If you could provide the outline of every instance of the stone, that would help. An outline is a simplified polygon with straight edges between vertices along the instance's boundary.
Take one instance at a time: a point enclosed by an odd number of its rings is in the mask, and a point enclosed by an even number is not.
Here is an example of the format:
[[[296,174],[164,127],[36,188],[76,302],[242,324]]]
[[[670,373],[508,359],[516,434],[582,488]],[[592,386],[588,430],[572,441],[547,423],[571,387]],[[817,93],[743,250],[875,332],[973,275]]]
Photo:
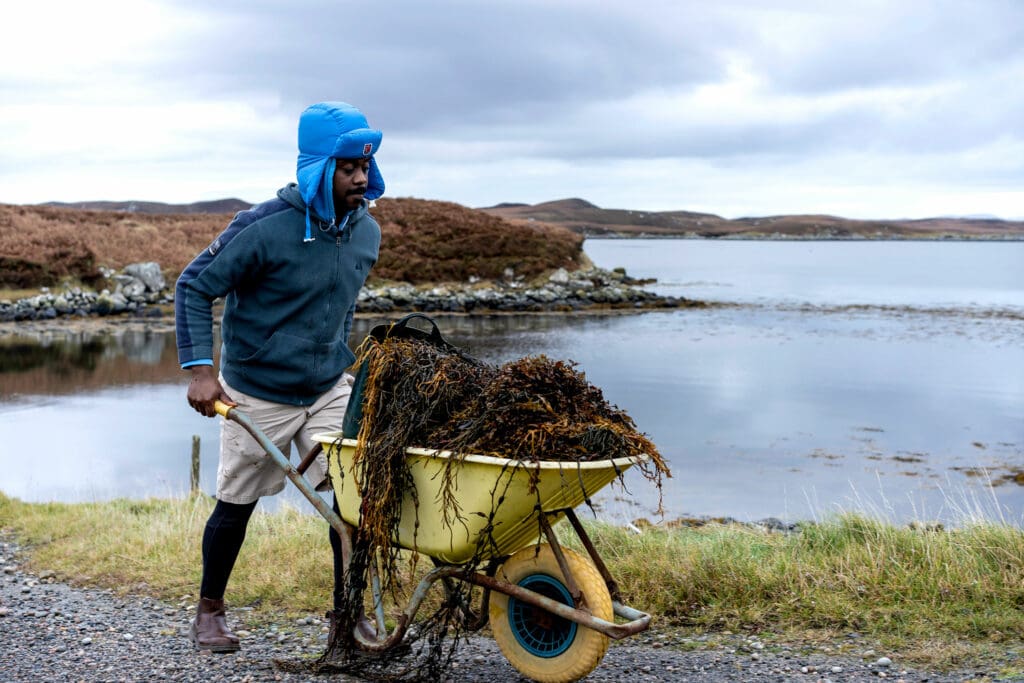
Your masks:
[[[126,265],[122,272],[142,282],[146,290],[150,292],[159,292],[166,288],[166,281],[161,271],[159,264],[155,262],[145,262]]]
[[[565,268],[560,268],[550,275],[549,279],[552,283],[564,285],[568,283],[570,279],[569,275]]]

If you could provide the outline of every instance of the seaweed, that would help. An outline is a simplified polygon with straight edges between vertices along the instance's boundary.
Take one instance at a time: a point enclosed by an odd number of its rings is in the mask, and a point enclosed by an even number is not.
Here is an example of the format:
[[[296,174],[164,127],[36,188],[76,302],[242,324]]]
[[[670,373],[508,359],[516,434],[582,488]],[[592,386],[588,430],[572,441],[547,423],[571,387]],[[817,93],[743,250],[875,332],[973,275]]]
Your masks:
[[[411,495],[418,509],[419,500],[405,456],[406,447],[417,446],[452,452],[443,469],[440,504],[445,522],[453,526],[465,518],[455,495],[456,474],[467,454],[491,455],[525,463],[547,460],[579,462],[641,456],[636,467],[661,490],[662,477],[672,475],[650,438],[639,432],[626,412],[608,403],[600,389],[590,384],[575,362],[552,360],[543,355],[526,357],[498,366],[481,362],[450,346],[414,338],[368,336],[360,347],[356,363],[368,367],[361,408],[362,415],[353,462],[353,478],[363,501],[348,570],[344,606],[336,612],[340,625],[332,631],[327,650],[317,666],[368,675],[379,680],[435,680],[450,663],[472,601],[472,586],[462,581],[446,581],[442,605],[416,627],[416,634],[405,637],[408,644],[426,638],[426,645],[404,670],[385,665],[391,656],[363,657],[350,635],[363,607],[363,594],[373,571],[381,578],[381,591],[401,596],[398,537],[403,498]],[[463,568],[473,572],[485,564],[495,543],[490,523],[477,541],[477,553]],[[492,522],[505,492],[492,491],[492,511],[485,513]],[[540,468],[529,468],[534,492]]]

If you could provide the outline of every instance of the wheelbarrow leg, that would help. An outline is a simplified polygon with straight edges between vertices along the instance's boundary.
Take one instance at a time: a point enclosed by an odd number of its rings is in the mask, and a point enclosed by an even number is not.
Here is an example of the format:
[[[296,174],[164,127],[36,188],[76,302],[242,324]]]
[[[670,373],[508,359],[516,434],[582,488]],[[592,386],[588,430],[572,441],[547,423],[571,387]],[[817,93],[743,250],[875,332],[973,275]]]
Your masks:
[[[574,607],[589,610],[586,606],[586,597],[579,587],[566,559],[556,535],[549,522],[546,514],[541,510],[538,514],[538,522],[557,562],[574,603]]]
[[[378,640],[382,635],[386,635],[386,631],[385,616],[383,606],[383,596],[376,559],[375,557],[369,567],[375,622]]]

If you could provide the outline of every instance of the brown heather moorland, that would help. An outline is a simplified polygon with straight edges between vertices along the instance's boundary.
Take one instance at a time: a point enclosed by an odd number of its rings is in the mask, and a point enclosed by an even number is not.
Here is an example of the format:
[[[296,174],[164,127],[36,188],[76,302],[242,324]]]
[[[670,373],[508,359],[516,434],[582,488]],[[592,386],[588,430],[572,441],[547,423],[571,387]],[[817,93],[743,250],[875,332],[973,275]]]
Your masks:
[[[232,218],[232,214],[181,213],[165,214],[0,204],[0,287],[24,289],[55,285],[72,279],[93,286],[102,280],[101,267],[120,269],[130,263],[152,261],[159,263],[169,281],[173,281],[185,266],[220,233]],[[582,264],[582,236],[562,227],[538,223],[516,223],[453,203],[405,198],[378,200],[372,212],[384,232],[381,253],[372,278],[417,283],[436,282],[463,282],[473,278],[500,279],[508,268],[528,278],[559,267],[574,269]]]

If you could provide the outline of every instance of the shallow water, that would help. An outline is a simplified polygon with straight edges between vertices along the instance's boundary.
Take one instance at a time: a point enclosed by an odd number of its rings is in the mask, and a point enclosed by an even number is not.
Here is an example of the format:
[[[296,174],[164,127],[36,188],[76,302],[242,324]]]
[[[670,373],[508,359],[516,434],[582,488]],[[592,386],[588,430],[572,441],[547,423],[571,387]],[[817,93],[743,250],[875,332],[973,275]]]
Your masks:
[[[667,516],[729,516],[745,520],[814,518],[839,510],[862,510],[898,521],[939,519],[951,524],[977,515],[1022,524],[1024,487],[1011,478],[1024,470],[1024,278],[1013,266],[1024,262],[1024,244],[814,243],[737,242],[601,240],[587,242],[587,252],[601,267],[625,266],[631,275],[658,277],[657,290],[720,301],[723,305],[700,309],[597,316],[499,316],[438,319],[447,337],[486,361],[499,362],[537,353],[571,360],[651,437],[674,470],[663,491]],[[91,500],[118,496],[179,495],[187,489],[192,435],[199,434],[203,448],[202,488],[213,491],[218,422],[198,417],[184,401],[185,381],[175,362],[173,334],[137,332],[97,339],[57,335],[17,360],[8,350],[0,380],[0,491],[27,500]],[[596,500],[601,515],[621,522],[654,515],[659,495],[645,480],[627,476],[628,490],[609,489]],[[290,487],[285,495],[266,501],[271,507],[285,500],[308,506]],[[359,319],[352,339],[360,340],[375,320]],[[929,262],[910,279],[903,263]],[[822,294],[829,272],[840,273],[829,295]],[[856,292],[856,267],[869,285]]]

